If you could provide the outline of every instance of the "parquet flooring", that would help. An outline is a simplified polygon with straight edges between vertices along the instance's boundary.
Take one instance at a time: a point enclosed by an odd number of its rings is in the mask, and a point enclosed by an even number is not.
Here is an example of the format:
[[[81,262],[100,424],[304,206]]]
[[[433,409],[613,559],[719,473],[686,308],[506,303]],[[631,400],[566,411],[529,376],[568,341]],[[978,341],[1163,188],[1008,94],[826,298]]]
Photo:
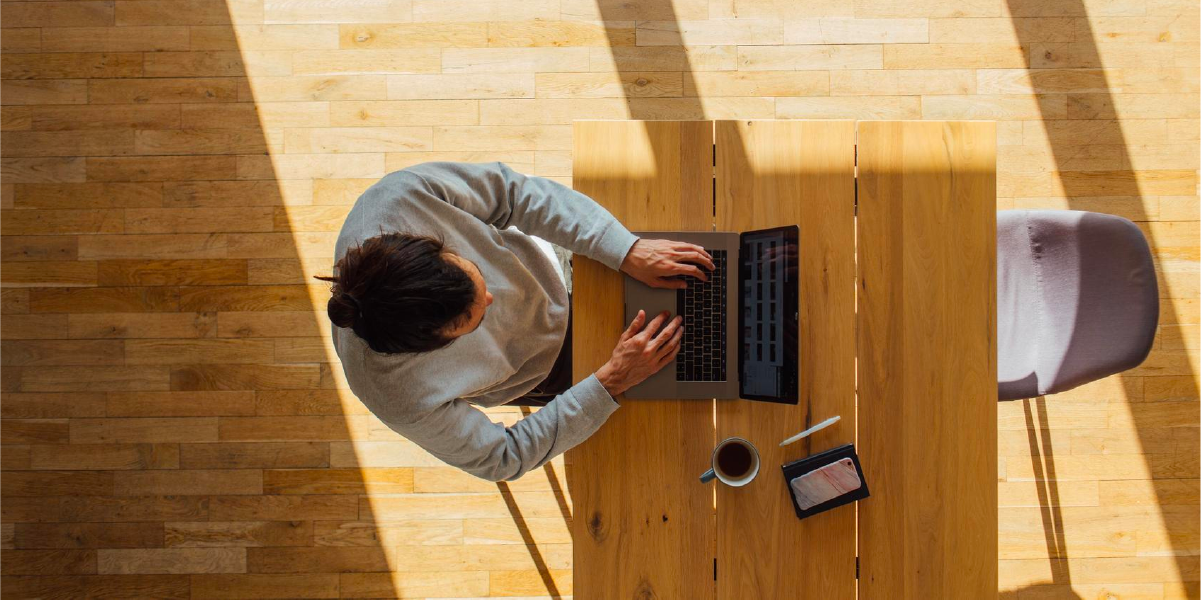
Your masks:
[[[1000,588],[1003,598],[1198,598],[1198,345],[1201,338],[1198,212],[1199,9],[1195,0],[879,0],[784,2],[769,0],[361,0],[4,0],[0,3],[1,413],[0,534],[3,597],[265,598],[562,596],[572,594],[570,511],[562,461],[500,487],[449,470],[375,421],[347,390],[327,341],[326,290],[309,276],[328,272],[336,230],[357,193],[389,171],[427,160],[505,161],[516,169],[570,183],[572,119],[987,118],[998,121],[998,208],[1072,208],[1116,213],[1138,222],[1153,243],[1163,298],[1162,323],[1152,356],[1135,370],[1058,396],[999,406]],[[518,419],[513,409],[492,411],[497,420]]]

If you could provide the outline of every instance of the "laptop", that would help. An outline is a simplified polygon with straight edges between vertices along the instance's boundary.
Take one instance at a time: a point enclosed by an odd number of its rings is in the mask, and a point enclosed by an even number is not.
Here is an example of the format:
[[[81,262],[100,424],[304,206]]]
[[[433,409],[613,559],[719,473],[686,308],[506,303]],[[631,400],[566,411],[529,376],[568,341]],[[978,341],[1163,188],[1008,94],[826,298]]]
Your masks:
[[[638,232],[639,237],[668,239],[696,244],[707,249],[715,266],[706,283],[692,277],[682,277],[688,288],[680,290],[653,288],[626,275],[625,279],[625,322],[629,324],[641,309],[651,318],[664,311],[684,317],[684,331],[678,356],[657,373],[625,392],[626,399],[747,399],[793,404],[798,403],[799,255],[799,229],[796,225],[740,233],[724,232]]]

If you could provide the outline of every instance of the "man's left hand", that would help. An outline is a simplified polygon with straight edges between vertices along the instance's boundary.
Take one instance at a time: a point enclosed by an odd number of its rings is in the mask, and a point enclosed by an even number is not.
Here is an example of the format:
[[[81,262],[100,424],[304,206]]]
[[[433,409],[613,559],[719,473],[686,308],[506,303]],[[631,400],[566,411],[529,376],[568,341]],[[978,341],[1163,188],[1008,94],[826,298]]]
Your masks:
[[[640,239],[634,243],[621,265],[621,270],[636,279],[652,287],[674,289],[683,289],[687,285],[682,276],[691,276],[703,281],[709,280],[706,271],[714,268],[711,256],[701,247],[693,244],[660,239]]]

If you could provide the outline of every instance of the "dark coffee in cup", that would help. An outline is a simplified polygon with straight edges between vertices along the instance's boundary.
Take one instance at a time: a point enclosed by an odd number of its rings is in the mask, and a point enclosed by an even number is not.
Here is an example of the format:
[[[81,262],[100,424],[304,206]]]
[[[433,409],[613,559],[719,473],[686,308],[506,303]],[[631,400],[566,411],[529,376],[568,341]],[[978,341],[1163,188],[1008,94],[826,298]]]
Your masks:
[[[705,483],[717,479],[723,484],[733,487],[740,487],[746,485],[755,479],[759,471],[760,461],[758,453],[753,444],[743,438],[731,437],[720,442],[713,452],[710,458],[710,469],[700,476],[700,482]]]
[[[746,446],[740,443],[728,443],[719,450],[717,458],[717,466],[723,475],[733,478],[742,477],[750,468],[752,464],[752,454]]]

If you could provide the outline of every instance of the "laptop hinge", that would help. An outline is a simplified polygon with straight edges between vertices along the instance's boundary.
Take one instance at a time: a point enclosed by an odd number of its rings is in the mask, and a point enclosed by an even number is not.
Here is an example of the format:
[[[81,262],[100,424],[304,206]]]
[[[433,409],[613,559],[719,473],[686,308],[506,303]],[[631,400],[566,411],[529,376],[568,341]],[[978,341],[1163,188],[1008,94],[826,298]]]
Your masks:
[[[738,280],[738,289],[736,295],[737,324],[736,329],[737,333],[734,347],[737,357],[737,380],[738,386],[737,391],[740,397],[744,387],[745,371],[744,356],[742,349],[744,342],[743,334],[744,326],[743,319],[745,299],[742,287],[744,274],[742,264],[744,246],[743,242],[745,232],[741,232],[738,236],[739,240],[737,260],[734,266],[733,274]],[[727,260],[727,276],[730,275],[730,264]],[[727,348],[731,345],[727,342]]]

